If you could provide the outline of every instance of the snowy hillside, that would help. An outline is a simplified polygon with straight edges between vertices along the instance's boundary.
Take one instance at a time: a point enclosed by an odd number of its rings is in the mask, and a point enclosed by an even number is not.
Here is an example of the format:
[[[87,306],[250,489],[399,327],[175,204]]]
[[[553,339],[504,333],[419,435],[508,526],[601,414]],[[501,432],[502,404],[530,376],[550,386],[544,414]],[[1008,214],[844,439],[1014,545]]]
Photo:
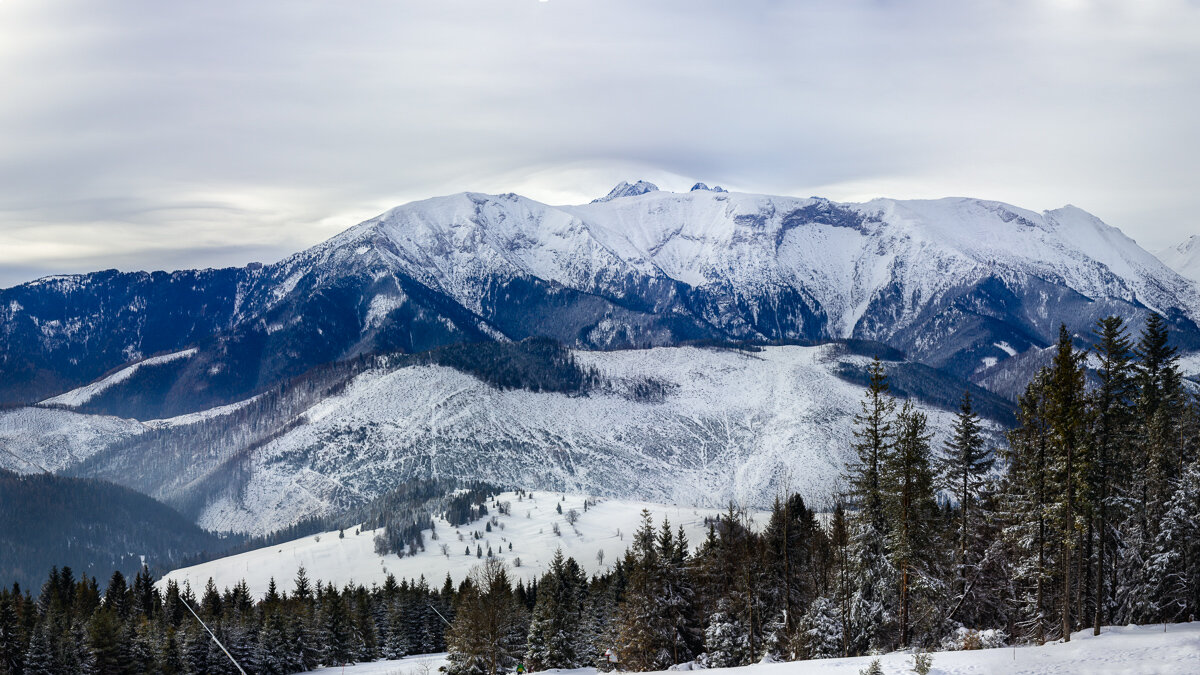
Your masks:
[[[1200,281],[1200,236],[1194,234],[1179,244],[1159,251],[1155,254],[1163,263],[1183,276],[1194,281]]]
[[[1200,622],[1173,624],[1164,631],[1161,625],[1152,626],[1104,627],[1100,636],[1093,636],[1090,630],[1073,633],[1071,642],[1036,646],[933,653],[933,675],[1057,675],[1073,673],[1095,675],[1194,675],[1200,662]],[[868,667],[874,657],[854,657],[756,665],[734,668],[712,669],[713,675],[857,675]],[[340,668],[318,669],[316,673],[355,675],[433,675],[444,661],[444,655],[421,655],[398,660],[362,664]],[[895,652],[878,657],[885,675],[912,674],[912,656]],[[566,672],[576,675],[596,675],[596,668],[584,668]]]
[[[375,531],[346,530],[342,539],[336,530],[174,571],[167,574],[159,584],[172,580],[190,583],[193,589],[202,589],[210,576],[221,589],[244,579],[256,598],[264,594],[271,578],[287,591],[301,564],[311,580],[321,579],[341,587],[352,581],[366,585],[381,584],[389,573],[400,579],[415,579],[423,575],[431,585],[439,586],[448,573],[458,584],[480,560],[476,555],[476,546],[511,565],[514,578],[529,580],[542,576],[558,549],[577,560],[588,574],[603,570],[623,556],[630,543],[632,533],[640,526],[642,509],[649,509],[658,527],[665,516],[674,528],[682,526],[693,547],[702,543],[708,531],[703,518],[720,516],[722,509],[684,507],[623,500],[598,498],[585,509],[586,496],[540,492],[520,497],[512,492],[497,495],[495,502],[509,504],[511,513],[502,514],[490,503],[488,516],[455,528],[439,517],[435,522],[436,540],[433,531],[424,531],[425,550],[413,556],[377,555],[374,549]],[[770,514],[750,512],[760,527]],[[579,518],[572,527],[566,515],[574,509]],[[482,538],[472,538],[477,531]]]
[[[765,507],[785,486],[815,504],[828,504],[852,450],[852,428],[864,388],[840,379],[836,373],[848,364],[867,365],[866,358],[841,354],[836,346],[806,347],[770,347],[757,352],[687,348],[575,353],[578,360],[617,382],[643,377],[664,384],[667,394],[659,401],[640,401],[614,392],[581,396],[521,390],[501,390],[448,367],[428,366],[362,373],[341,392],[305,410],[302,424],[239,457],[234,485],[209,498],[198,522],[205,528],[259,533],[373,497],[398,481],[425,476],[485,477],[498,484],[720,507],[730,499]],[[938,444],[943,442],[954,415],[949,411],[923,406]]]
[[[146,428],[136,421],[109,416],[87,415],[64,410],[40,408],[20,408],[0,411],[0,467],[20,473],[39,473],[43,471],[56,471],[75,464],[89,457],[109,444],[143,433]]]

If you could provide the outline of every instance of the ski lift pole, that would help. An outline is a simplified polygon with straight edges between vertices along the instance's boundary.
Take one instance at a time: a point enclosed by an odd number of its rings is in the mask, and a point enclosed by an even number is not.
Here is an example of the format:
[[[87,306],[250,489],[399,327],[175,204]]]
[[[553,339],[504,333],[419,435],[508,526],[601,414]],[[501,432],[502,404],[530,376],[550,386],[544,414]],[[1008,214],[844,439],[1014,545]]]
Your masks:
[[[213,640],[234,665],[242,675],[247,675],[242,668],[219,640],[213,632],[203,621],[190,606],[188,602],[181,597],[180,599],[183,604],[209,634]]]

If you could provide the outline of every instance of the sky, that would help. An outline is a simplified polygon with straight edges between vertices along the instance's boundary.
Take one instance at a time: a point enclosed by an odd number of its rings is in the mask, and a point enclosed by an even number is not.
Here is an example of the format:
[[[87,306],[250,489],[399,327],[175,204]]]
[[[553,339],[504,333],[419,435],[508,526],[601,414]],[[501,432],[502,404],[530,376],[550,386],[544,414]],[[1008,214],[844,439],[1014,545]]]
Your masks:
[[[1200,0],[800,0],[432,0],[94,1],[0,0],[0,288],[49,274],[107,269],[170,269],[272,262],[402,202],[463,191],[515,192],[549,203],[582,203],[602,195],[620,180],[648,179],[665,189],[685,190],[698,180],[739,191],[836,199],[981,197],[1039,210],[1074,204],[1119,227],[1152,252],[1200,232]]]

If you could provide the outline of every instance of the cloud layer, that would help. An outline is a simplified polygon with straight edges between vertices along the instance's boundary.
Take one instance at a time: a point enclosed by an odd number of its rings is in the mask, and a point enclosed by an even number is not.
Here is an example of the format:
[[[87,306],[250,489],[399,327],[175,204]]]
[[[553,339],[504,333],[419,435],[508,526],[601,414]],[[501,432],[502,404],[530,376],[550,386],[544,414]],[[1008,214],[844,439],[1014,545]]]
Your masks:
[[[103,3],[2,0],[0,15],[0,287],[56,272],[221,265],[279,258],[402,201],[465,190],[517,192],[553,203],[588,201],[621,179],[646,178],[679,190],[698,179],[740,190],[849,199],[967,195],[998,199],[1041,210],[1072,202],[1117,225],[1153,250],[1200,230],[1200,128],[1194,122],[1200,91],[1200,4],[1187,1],[1093,2],[1082,0],[736,2],[581,0],[310,1],[170,3],[124,0]]]

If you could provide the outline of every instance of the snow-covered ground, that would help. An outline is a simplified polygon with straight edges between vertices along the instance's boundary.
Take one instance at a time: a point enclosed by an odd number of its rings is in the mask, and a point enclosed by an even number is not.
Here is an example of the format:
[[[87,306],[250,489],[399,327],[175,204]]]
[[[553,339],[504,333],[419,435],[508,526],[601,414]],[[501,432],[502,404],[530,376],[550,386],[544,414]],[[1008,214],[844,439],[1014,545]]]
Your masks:
[[[1073,634],[1071,642],[1042,646],[934,653],[931,674],[936,675],[1193,675],[1200,672],[1200,622],[1168,625],[1165,633],[1162,625],[1138,627],[1106,627],[1100,636],[1092,636],[1090,629]],[[719,670],[724,675],[854,675],[867,668],[872,656],[757,665]],[[350,675],[437,675],[436,668],[444,662],[444,655],[425,655],[415,657],[317,671]],[[879,657],[884,674],[895,675],[912,673],[912,656],[896,653]],[[588,668],[569,671],[549,671],[577,675],[595,675],[595,669]]]
[[[446,663],[446,654],[415,655],[395,660],[387,660],[344,667],[334,667],[320,668],[310,672],[328,675],[339,675],[344,672],[356,675],[440,675],[438,669]],[[595,670],[589,669],[590,674]]]
[[[440,585],[448,572],[457,584],[481,561],[476,556],[477,544],[485,555],[490,546],[496,556],[509,564],[514,578],[531,579],[542,575],[557,550],[576,559],[588,573],[602,570],[624,555],[640,522],[643,508],[650,511],[658,528],[665,516],[675,530],[681,525],[694,548],[702,543],[708,531],[703,518],[719,516],[723,510],[676,506],[601,498],[584,511],[585,496],[551,493],[530,493],[520,500],[514,492],[499,494],[495,501],[512,506],[508,515],[501,514],[489,504],[489,514],[481,520],[454,528],[441,518],[435,522],[438,539],[428,530],[424,531],[426,550],[413,556],[377,555],[374,550],[375,531],[346,530],[342,539],[336,530],[170,572],[160,584],[171,578],[201,590],[211,576],[219,588],[231,586],[244,578],[253,594],[263,595],[272,576],[282,590],[289,590],[298,568],[303,565],[310,580],[320,579],[341,586],[351,581],[364,584],[381,583],[390,572],[400,579],[424,577],[433,585]],[[750,512],[758,526],[765,524],[768,513]],[[573,528],[566,517],[572,509],[579,515]],[[494,516],[497,522],[488,533],[485,528]],[[478,531],[482,539],[471,538]],[[553,533],[557,524],[561,535]]]
[[[27,407],[0,411],[0,467],[20,473],[40,473],[44,471],[55,471],[82,461],[110,444],[145,432],[145,427],[136,421],[112,416],[83,414],[61,409]]]

